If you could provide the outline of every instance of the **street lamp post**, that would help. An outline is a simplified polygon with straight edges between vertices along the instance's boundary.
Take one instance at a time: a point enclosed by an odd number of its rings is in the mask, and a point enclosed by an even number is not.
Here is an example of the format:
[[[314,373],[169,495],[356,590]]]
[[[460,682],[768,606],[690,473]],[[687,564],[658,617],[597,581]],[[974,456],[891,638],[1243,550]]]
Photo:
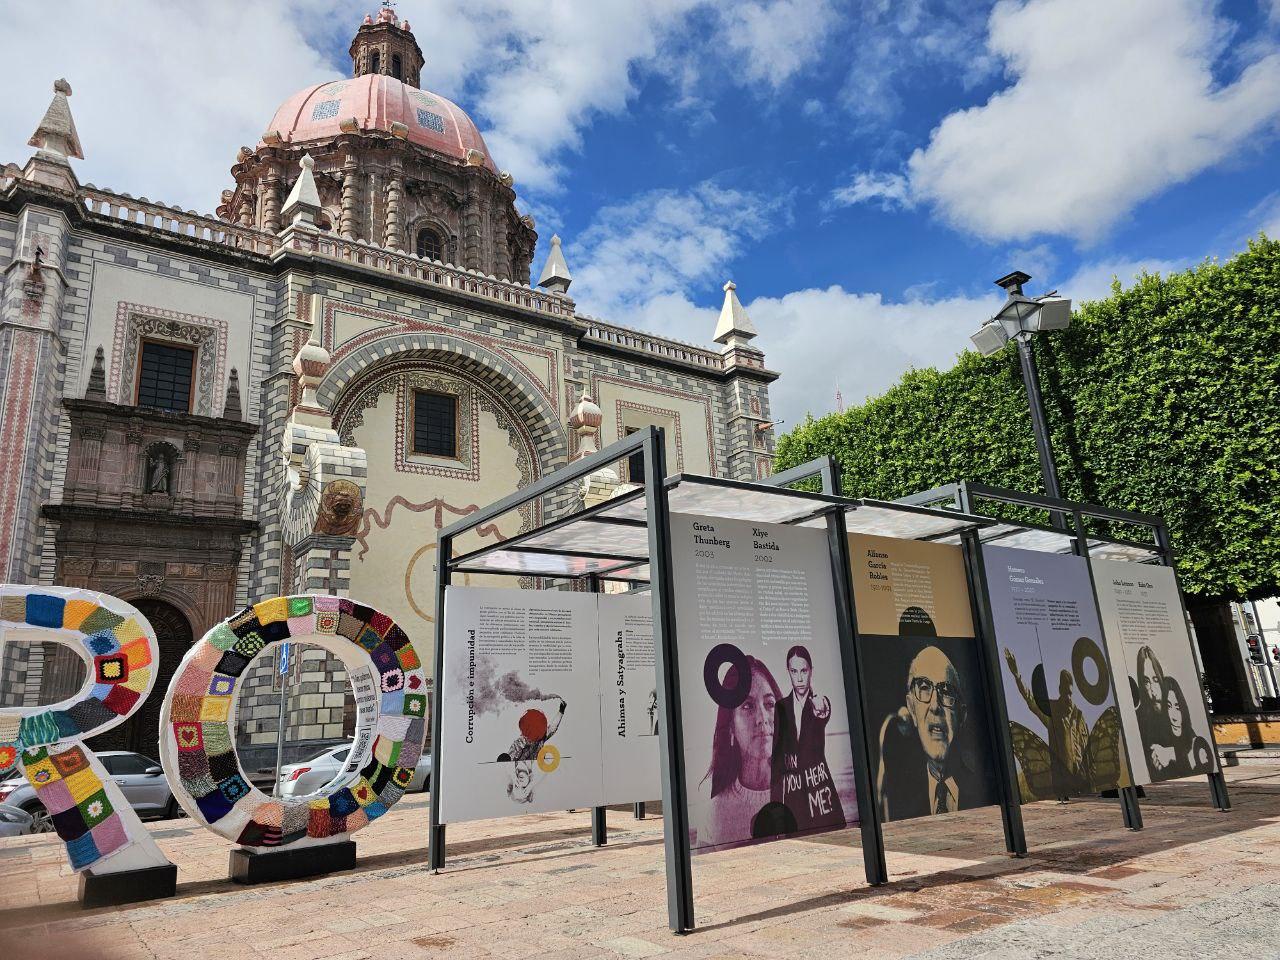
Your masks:
[[[1034,299],[1023,295],[1023,285],[1032,278],[1021,271],[1015,271],[994,282],[1007,291],[1007,302],[970,337],[976,348],[986,357],[998,353],[1011,339],[1016,342],[1023,380],[1027,392],[1032,422],[1046,493],[1051,498],[1060,498],[1061,494],[1043,402],[1039,378],[1031,341],[1034,334],[1044,331],[1066,329],[1070,324],[1071,300],[1055,296],[1056,291]],[[1055,526],[1064,526],[1061,516],[1055,512],[1052,517]]]

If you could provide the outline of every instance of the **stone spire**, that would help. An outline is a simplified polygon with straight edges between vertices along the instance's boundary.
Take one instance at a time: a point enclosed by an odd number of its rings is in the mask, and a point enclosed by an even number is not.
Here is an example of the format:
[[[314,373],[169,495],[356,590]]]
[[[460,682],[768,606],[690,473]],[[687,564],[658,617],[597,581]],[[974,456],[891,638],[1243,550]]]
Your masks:
[[[24,168],[24,179],[72,193],[78,191],[78,184],[68,159],[83,159],[83,152],[67,99],[72,89],[65,79],[60,79],[54,83],[54,96],[42,120],[27,143],[38,149]]]
[[[725,298],[715,331],[714,340],[729,349],[739,346],[745,346],[747,342],[756,337],[758,333],[736,295],[736,284],[730,280],[724,284]]]
[[[65,159],[69,158],[84,159],[81,146],[67,98],[73,93],[69,84],[65,79],[59,79],[53,84],[54,96],[41,122],[28,142],[29,146],[36,147],[45,153]]]
[[[551,239],[552,248],[544,266],[538,285],[552,292],[564,294],[568,291],[572,278],[563,255],[561,247],[561,238],[557,235],[553,235]]]
[[[237,368],[232,367],[229,376],[222,415],[224,419],[239,421],[243,419]]]
[[[86,399],[99,400],[105,401],[106,397],[105,384],[104,349],[101,345],[96,348],[85,396]]]
[[[304,154],[300,161],[302,171],[285,202],[282,211],[282,221],[287,224],[303,223],[314,226],[316,222],[316,216],[322,208],[313,173],[314,161],[309,154]]]

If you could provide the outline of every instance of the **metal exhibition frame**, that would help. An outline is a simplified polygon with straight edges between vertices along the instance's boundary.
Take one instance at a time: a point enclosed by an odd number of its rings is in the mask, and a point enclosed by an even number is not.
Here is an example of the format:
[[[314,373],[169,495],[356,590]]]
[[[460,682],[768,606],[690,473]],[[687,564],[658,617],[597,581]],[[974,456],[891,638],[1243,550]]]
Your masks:
[[[663,720],[659,728],[669,927],[680,934],[694,929],[694,910],[670,534],[672,499],[679,511],[827,529],[840,649],[854,654],[841,657],[850,727],[855,752],[855,771],[867,881],[876,885],[887,880],[880,826],[871,788],[866,720],[863,714],[846,517],[863,530],[912,540],[970,533],[995,521],[946,510],[877,501],[858,501],[838,496],[838,475],[832,461],[780,474],[766,483],[682,474],[667,476],[664,431],[650,426],[561,469],[439,531],[432,737],[436,753],[430,809],[429,865],[434,872],[445,865],[446,825],[440,822],[437,801],[442,776],[449,775],[442,757],[443,675],[445,627],[445,591],[454,573],[495,574],[561,580],[584,580],[595,591],[606,581],[624,582],[641,589],[647,584],[651,595],[659,709]],[[455,556],[453,543],[463,534],[635,453],[644,459],[644,483],[607,501],[552,520],[501,541]],[[825,493],[790,490],[781,485],[812,475],[824,477]],[[603,842],[603,810],[593,814],[593,840]]]
[[[989,705],[989,733],[997,760],[998,800],[1007,852],[1022,858],[1027,851],[1012,745],[998,664],[988,652],[993,634],[985,592],[977,588],[982,582],[981,558],[977,528],[971,528],[960,533],[975,629],[976,646],[984,694]],[[875,731],[864,726],[858,763],[865,772],[858,775],[860,791],[865,778],[869,801],[866,805],[859,794],[860,816],[863,826],[863,848],[877,851],[876,871],[882,883],[887,879],[879,808],[870,785],[870,745]],[[816,478],[821,482],[823,492],[838,495],[842,493],[839,463],[832,456],[821,457],[774,475],[762,482],[783,486]],[[854,659],[859,678],[857,695],[858,711],[862,715],[862,645],[856,627],[856,610],[851,602],[852,576],[837,586],[837,597],[844,591],[853,617]],[[837,517],[839,542],[847,554],[848,541],[844,515]],[[851,558],[845,556],[846,569],[851,569]],[[874,868],[868,864],[868,878]]]
[[[975,501],[985,500],[1070,518],[1070,529],[1030,523],[998,522],[976,536],[975,554],[984,606],[987,598],[987,582],[981,560],[981,545],[992,543],[1060,553],[1069,552],[1087,559],[1094,557],[1165,566],[1173,570],[1185,621],[1187,613],[1167,525],[1159,516],[1022,492],[966,480],[944,485],[906,497],[900,502],[922,505],[948,501],[965,513],[983,515],[975,506]],[[1091,534],[1089,521],[1148,529],[1152,538],[1147,541]],[[1142,830],[1143,821],[1136,788],[1129,786],[1118,791],[1126,826]],[[1231,809],[1225,778],[1220,767],[1207,775],[1212,803],[1220,812]],[[1208,736],[1216,759],[1218,749],[1211,722]],[[1096,607],[1097,593],[1091,565],[1089,571]],[[1200,663],[1191,637],[1193,663]],[[1202,684],[1201,692],[1207,716],[1209,711]],[[1111,662],[1105,643],[1102,652]]]

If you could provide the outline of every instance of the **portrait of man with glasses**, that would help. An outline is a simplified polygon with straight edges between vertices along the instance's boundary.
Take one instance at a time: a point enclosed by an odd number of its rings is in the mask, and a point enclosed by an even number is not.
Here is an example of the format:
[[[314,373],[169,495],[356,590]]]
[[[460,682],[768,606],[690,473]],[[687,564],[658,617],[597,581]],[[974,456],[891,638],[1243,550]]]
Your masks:
[[[953,660],[939,645],[933,643],[919,648],[907,667],[901,704],[884,718],[879,735],[879,762],[875,780],[881,816],[886,821],[934,815],[993,803],[991,784],[980,773],[971,737],[966,737],[971,704],[969,687]]]

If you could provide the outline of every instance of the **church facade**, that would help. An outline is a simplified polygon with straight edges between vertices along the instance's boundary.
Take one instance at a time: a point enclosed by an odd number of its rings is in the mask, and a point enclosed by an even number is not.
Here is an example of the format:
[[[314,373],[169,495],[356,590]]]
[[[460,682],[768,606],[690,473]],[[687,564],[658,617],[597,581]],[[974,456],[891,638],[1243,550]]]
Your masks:
[[[767,388],[774,379],[730,283],[714,346],[700,348],[579,315],[557,237],[536,287],[529,273],[539,239],[532,218],[518,213],[513,185],[461,108],[418,87],[424,57],[408,25],[386,8],[360,26],[351,47],[352,77],[307,88],[281,105],[256,146],[240,148],[215,216],[205,216],[82,183],[70,161],[84,159],[64,81],[59,81],[25,163],[0,169],[0,565],[8,582],[65,584],[109,592],[139,606],[161,633],[163,685],[192,640],[248,602],[284,593],[310,591],[350,595],[389,614],[423,641],[433,626],[436,530],[628,432],[654,423],[665,428],[671,469],[744,479],[768,475],[774,449]],[[296,657],[290,679],[289,737],[312,745],[342,738],[345,677],[321,650]],[[275,749],[274,671],[263,661],[240,707],[241,748]],[[583,490],[567,490],[478,533],[497,541],[581,504]],[[147,714],[116,745],[146,750],[154,743],[155,716]],[[4,658],[10,680],[19,669],[39,687],[40,653]],[[44,682],[56,686],[58,671],[50,660]],[[609,483],[628,483],[626,464]]]

